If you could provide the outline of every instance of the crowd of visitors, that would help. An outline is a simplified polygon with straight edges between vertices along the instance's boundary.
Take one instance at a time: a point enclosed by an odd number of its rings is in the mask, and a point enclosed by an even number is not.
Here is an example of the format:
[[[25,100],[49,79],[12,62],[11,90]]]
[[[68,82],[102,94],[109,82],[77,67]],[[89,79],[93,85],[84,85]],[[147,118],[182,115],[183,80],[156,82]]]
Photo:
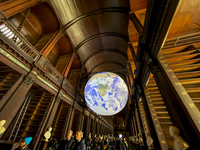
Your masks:
[[[80,130],[79,130],[73,135],[73,131],[71,130],[67,132],[67,136],[59,142],[58,142],[56,138],[54,138],[47,142],[49,144],[45,146],[45,148],[42,146],[38,149],[45,150],[128,150],[128,144],[126,140],[126,138],[118,138],[107,136],[102,136],[96,137],[96,134],[93,139],[90,134],[86,142],[84,138],[83,137],[83,132]],[[14,144],[13,145],[11,150],[17,150],[15,149],[26,150],[30,150],[28,144],[32,141],[32,137],[27,137],[25,138],[21,138],[20,141]],[[50,137],[50,133],[49,136],[45,136],[49,138]],[[48,135],[46,132],[45,135]],[[134,149],[132,146],[131,149]]]
[[[49,143],[46,149],[47,150],[128,150],[128,144],[126,140],[126,138],[122,138],[106,137],[97,137],[91,138],[90,136],[86,142],[84,138],[83,137],[83,132],[79,130],[75,134],[73,138],[73,131],[71,130],[69,131],[68,132],[66,138],[60,141],[60,143],[59,143],[54,139],[50,142]]]

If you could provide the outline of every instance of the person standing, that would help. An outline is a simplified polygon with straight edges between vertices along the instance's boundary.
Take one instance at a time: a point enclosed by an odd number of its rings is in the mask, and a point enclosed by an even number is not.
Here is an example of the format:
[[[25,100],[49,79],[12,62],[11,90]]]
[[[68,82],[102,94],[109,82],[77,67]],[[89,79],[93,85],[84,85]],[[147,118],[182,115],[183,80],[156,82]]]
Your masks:
[[[32,137],[25,137],[27,138],[22,138],[21,137],[20,142],[13,144],[13,146],[11,150],[19,149],[22,150],[30,150],[28,146],[31,141],[32,141]]]
[[[75,135],[75,139],[76,139],[73,143],[71,149],[72,150],[86,150],[86,146],[85,141],[86,140],[82,139],[83,135],[83,132],[80,130],[78,130]]]
[[[72,136],[73,132],[74,131],[70,130],[67,132],[67,138],[61,141],[57,149],[58,150],[70,150],[71,147],[73,142],[74,142],[74,140]]]
[[[93,145],[92,143],[92,139],[90,139],[92,138],[88,139],[86,143],[87,149],[87,150],[91,150]]]

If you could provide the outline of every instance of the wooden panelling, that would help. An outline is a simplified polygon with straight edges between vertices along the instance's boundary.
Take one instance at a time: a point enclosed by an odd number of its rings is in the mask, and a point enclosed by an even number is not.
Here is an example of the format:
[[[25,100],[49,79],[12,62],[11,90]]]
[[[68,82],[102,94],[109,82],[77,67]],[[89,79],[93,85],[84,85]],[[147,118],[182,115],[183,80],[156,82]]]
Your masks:
[[[55,68],[62,74],[67,64],[67,63],[71,57],[71,55],[69,54],[67,55],[63,55],[58,57],[56,61]]]
[[[50,64],[54,66],[56,61],[59,54],[59,50],[58,50],[57,46],[54,46],[53,48],[47,57],[50,63]]]
[[[32,43],[41,35],[43,31],[42,26],[37,18],[33,13],[29,12],[27,19],[25,21],[24,26],[23,26],[21,31],[29,41],[31,43]],[[25,15],[23,12],[21,13],[19,13],[14,16],[13,17],[11,20],[16,27],[17,28],[22,21]]]
[[[52,33],[46,34],[42,36],[38,42],[35,47],[38,51],[41,51],[44,47],[49,41],[51,39],[55,33],[53,31]]]
[[[58,41],[57,44],[57,45],[59,49],[59,55],[64,55],[69,54],[73,52],[73,49],[70,41],[68,37],[66,36],[61,37]]]
[[[169,32],[168,37],[178,36],[179,35],[184,34],[195,31],[199,31],[199,26],[200,28],[199,22],[200,24],[200,19],[198,15],[196,15],[200,13],[200,1],[198,0],[182,0],[179,8],[172,22],[172,25]]]
[[[134,11],[146,8],[147,6],[147,4],[148,0],[130,0],[130,7],[131,11]]]
[[[129,20],[129,28],[128,26],[129,30],[129,40],[132,42],[138,41],[139,39],[139,35],[135,27],[132,22],[132,21]]]
[[[60,29],[60,25],[56,15],[55,13],[48,3],[44,2],[34,6],[34,7],[31,8],[31,12],[37,16],[37,17],[40,21],[43,27],[43,34],[47,34],[53,32],[54,32]]]

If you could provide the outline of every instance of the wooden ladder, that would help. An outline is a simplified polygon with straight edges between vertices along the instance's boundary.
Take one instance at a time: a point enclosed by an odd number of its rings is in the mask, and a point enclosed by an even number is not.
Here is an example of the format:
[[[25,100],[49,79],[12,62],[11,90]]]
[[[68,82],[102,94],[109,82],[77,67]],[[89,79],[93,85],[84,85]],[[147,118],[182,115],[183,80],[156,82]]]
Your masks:
[[[166,106],[161,96],[160,92],[156,83],[152,75],[151,75],[145,92],[149,94],[147,97],[147,98],[149,109],[151,113],[153,122],[154,122],[154,126],[155,126],[159,141],[160,141],[160,145],[161,145],[162,149],[167,149],[166,147],[169,149],[173,149],[173,137],[171,137],[169,131],[169,127],[173,124],[166,108]],[[167,146],[162,146],[166,143]]]

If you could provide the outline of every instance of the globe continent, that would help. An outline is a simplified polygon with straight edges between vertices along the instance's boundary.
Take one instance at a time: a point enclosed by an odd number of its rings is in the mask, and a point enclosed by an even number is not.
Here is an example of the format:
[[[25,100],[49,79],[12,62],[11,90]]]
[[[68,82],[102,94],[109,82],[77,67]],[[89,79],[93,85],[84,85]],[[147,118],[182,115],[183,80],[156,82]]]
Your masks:
[[[106,116],[113,115],[119,112],[123,109],[127,102],[128,96],[128,89],[126,84],[122,78],[115,74],[110,72],[104,72],[96,74],[94,76],[89,79],[85,87],[84,93],[86,102],[89,108],[96,113],[102,115]]]

